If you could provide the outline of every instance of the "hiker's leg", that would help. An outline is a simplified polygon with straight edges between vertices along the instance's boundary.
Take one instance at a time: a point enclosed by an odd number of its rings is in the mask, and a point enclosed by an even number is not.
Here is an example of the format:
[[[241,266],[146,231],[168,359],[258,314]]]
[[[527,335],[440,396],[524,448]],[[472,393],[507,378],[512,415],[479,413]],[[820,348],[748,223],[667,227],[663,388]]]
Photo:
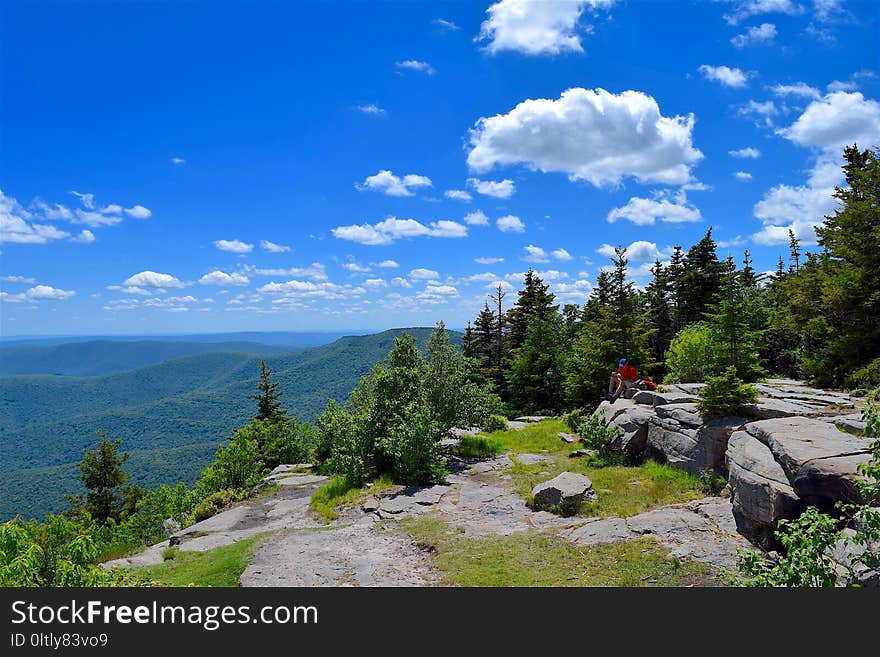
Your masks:
[[[621,379],[619,373],[615,371],[616,372],[612,372],[609,384],[608,391],[610,393],[614,393],[617,388],[619,387]]]

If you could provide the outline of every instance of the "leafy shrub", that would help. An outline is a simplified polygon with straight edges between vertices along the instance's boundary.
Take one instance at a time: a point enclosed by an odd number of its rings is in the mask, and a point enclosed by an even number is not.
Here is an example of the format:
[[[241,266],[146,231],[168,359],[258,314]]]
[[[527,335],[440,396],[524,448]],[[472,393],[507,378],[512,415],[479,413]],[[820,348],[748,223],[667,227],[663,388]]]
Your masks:
[[[606,424],[604,412],[595,414],[590,414],[583,417],[578,428],[581,440],[586,448],[596,451],[600,460],[610,464],[622,460],[622,454],[617,450],[613,450],[612,443],[618,433],[618,428]]]
[[[507,430],[508,426],[508,421],[503,415],[493,414],[486,419],[481,428],[488,433]]]
[[[700,323],[689,326],[681,330],[673,339],[666,353],[666,364],[669,371],[664,380],[669,383],[692,382],[702,382],[714,373],[713,368],[713,355],[712,330],[708,325]]]
[[[562,419],[570,431],[577,432],[578,430],[586,409],[578,408],[564,414]]]
[[[121,569],[105,570],[96,565],[99,549],[94,534],[97,524],[86,514],[78,514],[73,520],[59,516],[49,516],[44,522],[13,520],[0,526],[0,586],[58,586],[81,587],[136,585],[142,583],[140,579]]]
[[[735,368],[730,366],[721,376],[707,378],[706,385],[700,390],[700,398],[696,403],[699,413],[706,419],[712,419],[730,416],[742,415],[745,411],[745,405],[756,402],[758,398],[758,390],[752,386],[744,383],[737,377]]]
[[[213,462],[202,471],[201,479],[196,483],[196,495],[202,499],[212,493],[229,489],[248,490],[258,485],[268,473],[262,458],[257,440],[251,437],[248,428],[237,430],[228,444],[219,446]]]
[[[739,574],[728,574],[723,578],[731,585],[745,587],[831,587],[837,584],[838,578],[831,555],[831,550],[839,538],[839,533],[836,519],[820,512],[814,507],[810,507],[794,520],[779,520],[779,528],[775,533],[784,550],[774,564],[753,550],[739,550],[737,562]]]
[[[409,413],[405,420],[393,428],[391,434],[390,446],[394,461],[395,480],[405,484],[418,484],[436,481],[446,474],[445,461],[440,453],[437,429],[431,418],[430,412],[426,407]]]
[[[213,516],[225,507],[237,500],[238,496],[235,490],[229,489],[213,492],[196,505],[193,511],[195,521],[199,522]]]
[[[463,436],[460,441],[459,445],[455,448],[455,453],[459,456],[470,458],[487,458],[498,454],[503,451],[503,446],[500,440],[481,436]]]
[[[716,496],[720,495],[724,490],[727,485],[726,479],[714,470],[705,470],[701,472],[699,477],[701,488],[707,495]]]
[[[871,388],[880,385],[880,358],[876,358],[864,367],[856,370],[850,375],[849,379],[852,384],[863,388]]]

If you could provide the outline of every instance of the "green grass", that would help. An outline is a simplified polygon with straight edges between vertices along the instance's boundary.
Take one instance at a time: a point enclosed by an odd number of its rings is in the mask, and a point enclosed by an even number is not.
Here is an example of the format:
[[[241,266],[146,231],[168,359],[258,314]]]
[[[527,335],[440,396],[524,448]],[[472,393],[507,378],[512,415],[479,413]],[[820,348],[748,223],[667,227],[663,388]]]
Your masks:
[[[513,476],[513,489],[531,504],[531,491],[534,486],[565,471],[580,473],[590,478],[599,497],[598,501],[585,503],[577,515],[603,517],[628,517],[662,505],[698,499],[704,496],[700,479],[686,472],[650,460],[635,466],[613,465],[602,467],[589,458],[568,458],[574,446],[561,441],[556,434],[566,429],[561,421],[547,420],[518,431],[493,432],[490,437],[500,442],[504,450],[513,453],[513,462],[507,472]],[[528,465],[518,462],[515,455],[522,453],[534,453],[548,455],[553,461]]]
[[[466,537],[436,517],[429,515],[404,521],[401,525],[419,544],[433,552],[433,566],[441,572],[441,584],[456,586],[666,586],[705,585],[711,583],[712,571],[704,565],[670,557],[667,550],[648,538],[596,546],[588,549],[576,547],[557,537],[532,531],[515,533],[509,536],[493,535]]]
[[[238,587],[238,579],[249,563],[254,553],[271,532],[265,532],[232,544],[203,552],[193,552],[170,549],[163,552],[163,563],[156,565],[132,569],[137,574],[145,576],[154,586],[167,587],[185,587],[189,586],[210,587]]]
[[[463,436],[460,441],[459,445],[454,449],[454,453],[459,456],[469,458],[487,458],[498,454],[504,451],[502,443],[499,439],[482,436]]]
[[[340,517],[340,510],[347,507],[352,507],[363,503],[366,499],[368,494],[381,492],[390,488],[395,484],[388,478],[384,476],[374,481],[372,487],[353,487],[348,484],[343,477],[335,477],[329,482],[318,488],[312,495],[309,508],[319,518],[328,523]]]

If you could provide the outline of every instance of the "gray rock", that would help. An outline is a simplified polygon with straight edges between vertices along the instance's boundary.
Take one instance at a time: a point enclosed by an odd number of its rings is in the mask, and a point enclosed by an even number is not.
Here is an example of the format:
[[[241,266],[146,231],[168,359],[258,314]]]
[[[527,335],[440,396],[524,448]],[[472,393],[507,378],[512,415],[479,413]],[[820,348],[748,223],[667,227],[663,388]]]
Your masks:
[[[664,388],[668,389],[671,391],[680,392],[691,395],[698,396],[700,391],[705,387],[705,383],[679,383],[677,384],[664,385]]]
[[[697,411],[695,403],[676,403],[656,406],[655,411],[658,417],[672,419],[684,425],[692,427],[698,427],[703,424],[703,420]]]
[[[838,415],[819,418],[823,421],[832,423],[840,429],[849,433],[858,435],[862,435],[866,428],[866,423],[863,421],[860,413],[854,413],[852,414]]]
[[[595,456],[597,452],[595,450],[583,449],[579,449],[569,453],[569,458],[575,458],[588,457]]]
[[[612,441],[612,447],[621,450],[630,457],[637,457],[642,455],[647,444],[648,428],[649,421],[656,417],[652,409],[637,406],[633,404],[615,415],[607,424],[618,428],[618,434]]]
[[[690,403],[695,402],[699,399],[698,395],[686,393],[682,391],[671,390],[667,392],[661,392],[645,390],[636,393],[632,400],[638,404],[657,406],[668,404]]]
[[[480,433],[481,429],[478,427],[455,427],[449,430],[449,432],[453,439],[454,437],[459,439],[464,436],[474,436]]]
[[[782,399],[764,397],[759,399],[757,403],[749,404],[745,404],[745,410],[748,416],[755,419],[760,420],[791,417],[796,416],[815,416],[820,414],[819,410],[814,407]]]
[[[518,454],[514,457],[521,463],[527,465],[532,465],[540,463],[548,463],[554,461],[551,456],[527,453],[521,453],[523,454]]]
[[[519,422],[532,423],[536,423],[549,418],[549,416],[522,416],[514,419],[514,421]]]
[[[534,499],[534,507],[539,510],[552,510],[557,509],[563,512],[571,512],[576,511],[581,502],[587,499],[592,500],[597,499],[591,480],[583,475],[566,471],[551,480],[539,484],[533,488],[531,493]]]
[[[783,469],[776,460],[768,447],[745,431],[737,431],[729,438],[726,456],[729,475],[728,482],[731,490],[733,512],[738,530],[753,542],[767,546],[775,545],[774,533],[779,519],[791,519],[797,517],[805,506],[791,486]]]
[[[802,417],[791,417],[759,421],[747,424],[745,428],[748,433],[769,447],[774,457],[784,470],[789,483],[800,498],[821,508],[830,508],[835,501],[862,502],[855,482],[858,477],[857,466],[870,460],[867,441],[841,431],[834,425],[819,420]]]
[[[674,467],[681,469],[696,475],[708,470],[724,470],[727,442],[732,432],[744,424],[744,418],[730,417],[714,420],[695,428],[691,425],[685,425],[673,419],[659,416],[651,420],[649,424],[647,438],[649,454],[660,457]]]
[[[181,529],[180,523],[174,519],[169,517],[163,521],[163,532],[166,537],[169,537],[174,534],[177,534]]]
[[[558,436],[562,441],[566,443],[573,444],[577,443],[580,439],[579,434],[574,434],[562,432],[558,432]]]
[[[377,512],[380,507],[380,501],[373,497],[367,499],[364,503],[362,507],[363,511],[368,513]]]

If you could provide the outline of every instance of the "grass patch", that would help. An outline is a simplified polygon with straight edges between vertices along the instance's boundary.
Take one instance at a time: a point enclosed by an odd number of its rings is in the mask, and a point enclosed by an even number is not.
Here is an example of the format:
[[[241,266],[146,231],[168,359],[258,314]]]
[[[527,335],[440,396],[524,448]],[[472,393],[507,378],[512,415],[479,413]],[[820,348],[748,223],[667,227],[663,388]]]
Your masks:
[[[452,451],[457,455],[461,457],[472,458],[486,458],[494,456],[504,451],[501,440],[493,437],[479,436],[463,436],[460,440],[459,445]]]
[[[163,552],[163,563],[156,565],[132,569],[135,573],[145,576],[153,586],[168,587],[185,587],[189,586],[210,587],[237,587],[239,577],[248,565],[254,552],[271,532],[266,532],[229,545],[202,552],[181,551],[173,548]]]
[[[372,487],[351,487],[343,477],[335,477],[329,482],[316,489],[312,495],[309,508],[319,518],[328,523],[340,517],[340,510],[344,508],[358,505],[364,502],[368,494],[375,494],[392,487],[393,483],[389,478],[382,476],[373,482]]]
[[[586,549],[576,547],[557,537],[532,531],[515,533],[508,536],[493,535],[467,537],[437,518],[428,515],[403,521],[401,525],[419,544],[433,552],[433,564],[442,574],[441,584],[459,586],[677,586],[711,583],[712,570],[705,565],[670,557],[668,551],[649,538],[602,545]]]
[[[513,475],[513,489],[531,504],[531,490],[538,484],[566,471],[583,474],[590,478],[599,497],[597,501],[583,504],[577,515],[604,517],[628,517],[662,505],[693,500],[704,497],[703,485],[699,478],[681,470],[650,460],[635,466],[607,465],[590,458],[569,458],[568,454],[574,446],[562,442],[557,435],[565,426],[561,421],[547,420],[530,426],[520,431],[504,431],[491,434],[490,438],[500,440],[503,450],[513,453],[512,465],[506,472]],[[553,461],[527,465],[516,461],[516,453],[534,453],[548,455]]]

